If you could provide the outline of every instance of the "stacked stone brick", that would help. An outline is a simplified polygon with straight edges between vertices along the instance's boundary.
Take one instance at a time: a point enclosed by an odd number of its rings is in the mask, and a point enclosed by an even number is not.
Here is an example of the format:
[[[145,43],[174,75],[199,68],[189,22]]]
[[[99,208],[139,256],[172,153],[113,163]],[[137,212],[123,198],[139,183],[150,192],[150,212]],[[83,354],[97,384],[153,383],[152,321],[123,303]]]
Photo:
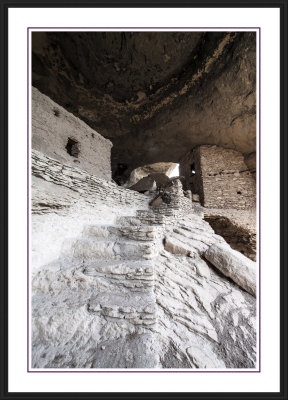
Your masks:
[[[191,189],[193,193],[199,194],[202,205],[206,207],[221,208],[248,209],[256,207],[256,183],[254,178],[244,161],[242,153],[230,149],[226,149],[216,146],[204,145],[194,149],[183,158],[180,164],[180,173],[185,176],[185,189]],[[195,173],[191,172],[193,168]]]
[[[163,203],[160,205],[151,208],[159,215],[163,215],[169,217],[173,217],[180,216],[188,212],[192,212],[192,200],[184,196],[182,184],[180,179],[173,179],[171,186],[166,188],[165,191],[167,193],[171,200],[169,204]]]
[[[32,87],[32,148],[57,160],[63,164],[78,167],[87,172],[102,179],[111,180],[111,151],[112,143],[103,137],[81,120],[73,115],[36,89]],[[74,142],[74,151],[71,147]]]
[[[91,202],[103,202],[103,205],[118,206],[131,206],[140,208],[146,208],[148,201],[147,196],[136,192],[125,189],[110,181],[104,180],[88,173],[79,168],[63,164],[58,161],[47,156],[35,150],[32,150],[32,173],[33,177],[40,178],[45,181],[49,182],[65,187],[69,189],[79,197]],[[50,200],[48,205],[46,199],[43,198],[43,191],[37,189],[38,185],[35,184],[33,189],[32,208],[33,213],[41,213],[50,212],[53,207],[61,208],[65,209],[73,204],[73,195],[66,199],[61,195],[54,195],[55,198],[53,203],[53,193],[49,195]]]

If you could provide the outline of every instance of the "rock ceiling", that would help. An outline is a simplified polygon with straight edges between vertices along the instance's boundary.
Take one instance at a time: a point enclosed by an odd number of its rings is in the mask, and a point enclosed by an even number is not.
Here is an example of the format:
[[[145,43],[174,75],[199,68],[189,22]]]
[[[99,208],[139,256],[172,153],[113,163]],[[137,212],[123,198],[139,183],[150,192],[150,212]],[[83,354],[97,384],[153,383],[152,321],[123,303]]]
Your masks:
[[[256,147],[256,34],[248,32],[70,32],[34,32],[32,39],[32,55],[33,85],[113,142],[112,157],[112,166],[115,174],[118,164],[127,165],[126,173],[137,167],[156,162],[177,162],[188,151],[196,145],[203,144],[214,144],[238,150],[246,154],[254,152]]]

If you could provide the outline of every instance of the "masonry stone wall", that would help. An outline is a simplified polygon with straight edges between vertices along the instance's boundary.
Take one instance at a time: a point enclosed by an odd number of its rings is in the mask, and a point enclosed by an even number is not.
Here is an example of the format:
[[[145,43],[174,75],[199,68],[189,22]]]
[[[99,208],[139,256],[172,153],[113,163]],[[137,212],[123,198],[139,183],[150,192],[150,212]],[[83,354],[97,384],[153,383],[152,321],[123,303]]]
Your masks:
[[[35,150],[32,150],[32,177],[40,179],[54,185],[49,187],[49,197],[47,198],[47,191],[43,192],[42,187],[37,183],[33,188],[32,195],[32,213],[41,214],[48,212],[52,212],[56,209],[59,211],[73,205],[74,200],[77,201],[82,198],[87,203],[93,204],[97,203],[112,207],[129,207],[146,208],[148,205],[148,199],[145,195],[125,189],[112,182],[107,181],[90,174],[81,169],[74,166],[66,165]],[[68,195],[66,201],[62,191],[58,197],[53,196],[53,187],[60,187],[68,189]]]
[[[35,88],[32,88],[32,148],[41,152],[64,164],[77,167],[99,178],[111,180],[111,162],[110,158],[112,143],[103,137],[78,118],[54,102]]]
[[[244,161],[244,156],[239,152],[229,149],[225,149],[217,146],[206,145],[195,148],[190,152],[181,160],[180,167],[180,174],[185,176],[187,189],[191,188],[192,193],[198,193],[202,205],[209,208],[226,208],[245,209],[254,208],[256,205],[256,184],[253,175]],[[195,176],[191,172],[191,166],[195,167]]]
[[[169,217],[178,217],[189,214],[194,212],[191,199],[184,196],[182,182],[177,178],[173,178],[171,186],[165,189],[166,194],[168,194],[170,198],[170,202],[168,204],[163,202],[159,205],[150,207],[154,212],[156,216],[156,222],[157,220],[157,215]]]
[[[179,167],[179,171],[180,175],[185,177],[185,181],[183,185],[184,190],[191,190],[193,194],[199,194],[201,203],[204,204],[204,194],[202,180],[201,160],[200,153],[200,147],[196,147],[185,155],[180,162]],[[196,174],[192,175],[192,167],[193,167]]]

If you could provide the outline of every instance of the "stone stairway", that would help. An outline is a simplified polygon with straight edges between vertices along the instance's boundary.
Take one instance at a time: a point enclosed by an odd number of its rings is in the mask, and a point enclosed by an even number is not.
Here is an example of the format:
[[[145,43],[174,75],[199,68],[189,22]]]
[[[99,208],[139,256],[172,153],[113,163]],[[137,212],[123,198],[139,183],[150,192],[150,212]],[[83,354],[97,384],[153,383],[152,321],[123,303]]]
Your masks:
[[[196,215],[174,216],[169,207],[164,206],[159,209],[138,210],[135,216],[122,216],[117,218],[114,225],[102,225],[90,224],[85,226],[80,237],[65,241],[61,258],[53,264],[44,267],[36,273],[33,282],[33,316],[34,322],[33,345],[33,368],[172,368],[208,368],[224,368],[225,364],[217,353],[228,340],[224,333],[228,325],[231,330],[231,313],[241,313],[241,325],[248,331],[253,317],[252,296],[214,272],[204,259],[204,255],[210,246],[223,243],[224,239],[216,235],[209,224]],[[250,357],[246,364],[250,366],[254,364],[254,351],[246,343],[246,336],[236,324],[233,330],[237,338],[241,338],[241,346]],[[233,296],[225,315],[217,304],[223,302],[223,297]],[[232,355],[228,365],[238,365]],[[247,305],[242,314],[243,302],[247,300]],[[234,347],[233,337],[228,344]]]
[[[161,227],[156,223],[147,223],[149,218],[153,220],[154,213],[138,211],[135,217],[119,217],[114,225],[86,225],[80,237],[65,240],[61,257],[54,265],[40,271],[33,279],[35,311],[41,303],[47,308],[46,313],[50,314],[49,304],[53,304],[53,313],[59,308],[59,313],[63,314],[63,302],[58,302],[54,299],[66,297],[65,303],[68,307],[67,314],[71,313],[71,318],[67,320],[67,325],[61,328],[68,331],[73,325],[73,321],[80,312],[79,320],[85,321],[86,331],[83,337],[90,338],[91,344],[82,347],[86,349],[93,348],[93,360],[87,366],[87,355],[82,357],[86,359],[85,365],[78,359],[77,366],[97,368],[152,368],[158,365],[157,355],[151,352],[157,320],[156,315],[156,303],[154,289],[154,258],[158,255],[161,242]],[[47,364],[42,356],[45,349],[37,346],[37,339],[35,336],[34,367],[57,367],[57,355],[51,356]],[[70,365],[67,354],[67,360],[62,359],[60,365],[65,367]],[[50,287],[41,287],[43,281],[52,283]],[[41,325],[41,315],[34,316],[37,323]],[[83,339],[78,338],[81,345]],[[69,350],[69,340],[66,345]],[[142,347],[141,358],[139,351]],[[66,290],[70,286],[72,291]],[[42,315],[45,312],[42,306]]]
[[[153,260],[159,253],[159,245],[161,241],[159,227],[151,224],[149,225],[142,223],[141,213],[139,210],[137,217],[122,217],[118,218],[115,225],[88,225],[83,229],[82,236],[74,241],[73,248],[74,249],[73,256],[74,260],[81,259],[84,274],[97,278],[101,277],[106,279],[116,280],[120,287],[135,290],[133,291],[151,290],[152,294],[153,278]],[[135,224],[131,225],[131,220]]]
[[[148,260],[154,257],[157,252],[157,246],[159,235],[159,231],[156,226],[150,225],[143,225],[140,219],[134,218],[134,225],[131,225],[131,219],[134,217],[122,217],[116,222],[116,226],[90,225],[86,226],[83,231],[82,237],[76,240],[73,245],[74,251],[73,258],[82,258],[87,261],[96,259],[125,260],[128,262],[132,260]]]
[[[73,258],[82,260],[83,274],[98,279],[104,279],[117,285],[119,290],[127,292],[127,296],[130,296],[129,291],[134,292],[151,292],[150,300],[154,302],[153,291],[154,278],[153,259],[159,254],[160,234],[158,227],[151,225],[142,225],[140,220],[135,217],[119,217],[114,226],[94,225],[89,225],[85,227],[81,238],[76,240],[73,245],[74,249]],[[131,299],[131,307],[135,307],[134,299]],[[111,293],[112,299],[115,293]],[[134,225],[130,224],[134,221]]]

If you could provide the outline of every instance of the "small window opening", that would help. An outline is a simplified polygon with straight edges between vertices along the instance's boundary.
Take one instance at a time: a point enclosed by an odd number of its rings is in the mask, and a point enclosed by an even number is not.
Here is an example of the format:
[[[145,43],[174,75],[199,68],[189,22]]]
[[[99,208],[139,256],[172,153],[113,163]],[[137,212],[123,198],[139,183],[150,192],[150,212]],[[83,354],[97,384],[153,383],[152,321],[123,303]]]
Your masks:
[[[190,167],[191,171],[191,174],[193,177],[196,173],[195,167],[195,163],[192,163]]]
[[[80,151],[79,142],[71,138],[68,138],[68,141],[65,148],[66,148],[68,154],[74,157],[78,158]]]
[[[241,191],[237,191],[237,194],[240,195],[243,193]]]

